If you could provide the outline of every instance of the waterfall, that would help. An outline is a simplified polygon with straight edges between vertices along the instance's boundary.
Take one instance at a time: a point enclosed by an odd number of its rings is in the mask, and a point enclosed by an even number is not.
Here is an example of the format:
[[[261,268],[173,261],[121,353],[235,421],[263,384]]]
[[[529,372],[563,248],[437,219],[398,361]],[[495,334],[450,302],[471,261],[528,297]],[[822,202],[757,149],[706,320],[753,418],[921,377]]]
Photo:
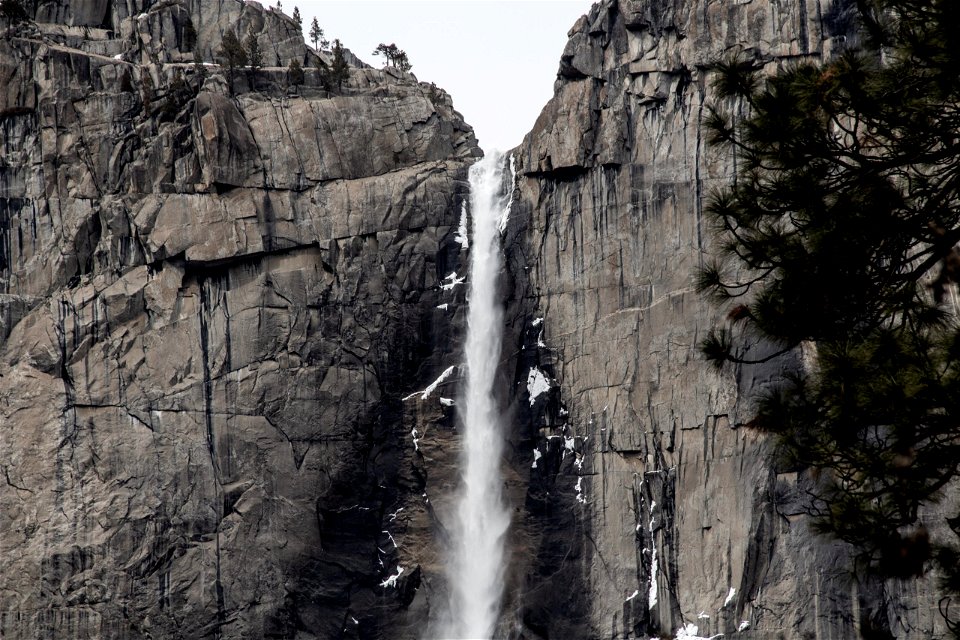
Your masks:
[[[473,235],[471,239],[468,327],[465,349],[467,381],[463,403],[463,446],[461,456],[462,482],[452,532],[452,547],[447,569],[450,593],[448,627],[442,637],[459,638],[490,638],[494,632],[499,614],[504,572],[504,537],[509,524],[509,513],[502,496],[501,458],[503,435],[493,390],[500,355],[503,312],[495,289],[500,266],[499,231],[511,204],[502,194],[504,156],[495,151],[470,168],[469,176]]]

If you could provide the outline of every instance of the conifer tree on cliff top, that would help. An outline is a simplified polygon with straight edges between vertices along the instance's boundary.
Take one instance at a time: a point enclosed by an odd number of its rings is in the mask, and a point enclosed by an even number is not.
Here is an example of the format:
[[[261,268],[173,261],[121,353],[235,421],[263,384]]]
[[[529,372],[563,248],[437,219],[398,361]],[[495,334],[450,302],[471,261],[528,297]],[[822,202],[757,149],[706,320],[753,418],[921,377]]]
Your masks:
[[[234,91],[234,76],[237,69],[247,64],[247,52],[240,40],[232,30],[227,30],[223,35],[221,47],[218,52],[220,58],[227,67],[231,93]]]
[[[313,17],[309,33],[310,40],[313,42],[314,49],[317,49],[319,40],[324,37],[324,32],[320,27],[316,17]]]
[[[708,209],[722,257],[699,272],[699,286],[730,308],[726,326],[715,329],[700,347],[717,366],[767,362],[804,344],[812,355],[804,369],[762,399],[753,426],[776,434],[784,465],[821,472],[811,507],[820,529],[855,545],[861,566],[884,576],[910,577],[938,567],[948,591],[960,592],[960,558],[956,550],[960,526],[957,503],[944,497],[956,488],[960,458],[960,328],[957,283],[960,277],[960,56],[960,4],[953,0],[858,0],[857,7],[866,45],[861,51],[848,51],[822,66],[798,64],[765,78],[747,57],[729,58],[715,66],[717,101],[705,122],[715,142],[737,156],[735,184],[713,194]],[[952,629],[959,610],[945,597],[940,607]],[[749,116],[736,121],[728,115],[736,107]],[[929,537],[935,526],[947,537]]]
[[[288,65],[287,72],[287,79],[290,86],[297,87],[305,82],[305,73],[299,61],[295,59],[291,59]]]
[[[343,47],[339,39],[335,39],[333,45],[333,61],[330,67],[330,83],[336,85],[338,90],[342,89],[342,85],[349,77],[350,72],[348,63],[346,61]]]
[[[402,71],[407,72],[411,70],[412,66],[405,51],[399,48],[393,43],[390,44],[380,43],[372,53],[375,56],[383,55],[386,60],[386,64]]]
[[[252,28],[249,28],[243,44],[246,50],[250,73],[252,78],[263,67],[263,56],[257,35]]]

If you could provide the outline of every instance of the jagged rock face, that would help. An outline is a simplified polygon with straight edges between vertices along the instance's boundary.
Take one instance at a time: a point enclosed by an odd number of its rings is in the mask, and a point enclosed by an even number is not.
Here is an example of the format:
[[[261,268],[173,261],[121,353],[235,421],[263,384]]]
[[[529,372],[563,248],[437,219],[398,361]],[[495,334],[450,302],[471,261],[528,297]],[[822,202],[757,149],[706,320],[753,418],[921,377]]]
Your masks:
[[[229,0],[181,0],[174,2],[151,0],[108,1],[104,0],[40,0],[26,5],[34,4],[33,16],[40,30],[72,46],[80,46],[85,50],[102,55],[112,55],[123,52],[147,62],[192,62],[193,43],[186,41],[184,30],[188,24],[193,27],[199,48],[208,61],[220,45],[224,29],[231,27],[242,39],[251,29],[258,37],[266,66],[285,66],[290,59],[304,56],[303,35],[294,20],[264,3]]]
[[[409,469],[413,452],[402,397],[428,383],[455,358],[460,313],[437,305],[462,301],[462,290],[441,290],[443,276],[463,267],[457,236],[467,167],[479,153],[473,134],[442,91],[419,85],[411,75],[356,68],[340,96],[321,90],[308,69],[306,88],[285,91],[282,69],[264,69],[251,92],[241,77],[233,97],[218,67],[198,90],[189,51],[182,46],[183,25],[191,20],[205,52],[217,48],[222,29],[253,25],[275,56],[268,66],[311,58],[291,20],[250,2],[61,2],[38,3],[36,24],[0,42],[0,418],[0,636],[7,638],[394,638],[404,624],[414,625],[421,570],[412,566],[390,585],[380,586],[398,567],[390,515],[405,501],[421,499],[424,479]]]
[[[803,498],[813,481],[804,470],[777,468],[769,442],[743,425],[752,417],[751,400],[796,363],[794,355],[765,365],[715,373],[698,354],[697,344],[721,317],[693,288],[693,273],[712,245],[702,212],[709,189],[734,176],[734,157],[706,146],[701,115],[712,99],[708,64],[736,47],[758,56],[772,70],[793,60],[823,60],[854,39],[851,2],[747,0],[743,2],[603,0],[574,27],[561,61],[554,96],[515,155],[518,174],[516,198],[506,241],[513,289],[510,312],[516,351],[514,389],[541,376],[550,380],[550,391],[529,399],[522,391],[514,406],[528,430],[517,433],[518,468],[530,477],[521,529],[534,533],[536,548],[520,579],[526,581],[514,603],[527,637],[672,637],[683,625],[696,624],[702,637],[850,639],[869,626],[878,637],[931,638],[944,632],[933,583],[859,582],[852,578],[849,549],[812,533]]]

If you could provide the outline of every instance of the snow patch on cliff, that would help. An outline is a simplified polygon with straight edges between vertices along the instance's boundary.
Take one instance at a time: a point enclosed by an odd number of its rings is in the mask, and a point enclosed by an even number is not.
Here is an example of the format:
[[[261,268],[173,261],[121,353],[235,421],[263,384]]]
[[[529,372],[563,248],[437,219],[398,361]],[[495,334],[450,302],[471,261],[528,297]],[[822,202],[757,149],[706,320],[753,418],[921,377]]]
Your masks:
[[[456,365],[449,367],[441,373],[439,377],[435,380],[423,390],[415,392],[403,398],[404,402],[405,401],[419,394],[421,400],[426,400],[437,388],[441,384],[447,380],[453,373],[456,369]]]
[[[447,291],[454,289],[457,286],[465,282],[465,277],[459,277],[456,271],[454,271],[447,275],[443,280],[448,282],[440,285],[442,290]]]
[[[398,578],[402,575],[405,570],[402,566],[398,566],[396,574],[389,577],[379,584],[384,588],[391,587],[396,588],[396,582]]]
[[[699,627],[691,622],[688,622],[677,630],[677,634],[674,640],[716,640],[716,638],[722,638],[724,634],[718,633],[717,635],[708,637],[699,635],[696,635],[701,632]]]
[[[551,388],[550,382],[546,375],[538,368],[534,367],[529,370],[527,385],[527,389],[529,396],[530,406],[534,404],[537,397],[546,392]]]
[[[676,631],[675,640],[714,640],[723,637],[723,633],[708,637],[698,635],[699,631],[698,626],[692,623],[683,624],[685,625]]]
[[[399,549],[399,548],[396,542],[391,533],[387,530],[382,530],[382,533],[386,534],[393,545],[395,549]]]
[[[724,602],[723,607],[727,607],[733,600],[735,596],[736,588],[730,587],[728,594]]]

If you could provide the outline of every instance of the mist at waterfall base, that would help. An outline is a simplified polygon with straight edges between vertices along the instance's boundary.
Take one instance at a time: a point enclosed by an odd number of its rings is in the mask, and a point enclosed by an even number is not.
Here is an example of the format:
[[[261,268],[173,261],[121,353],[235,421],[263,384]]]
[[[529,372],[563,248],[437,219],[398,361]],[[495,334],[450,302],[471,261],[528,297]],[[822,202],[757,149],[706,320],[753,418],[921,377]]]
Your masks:
[[[499,239],[501,222],[509,206],[508,199],[501,192],[505,157],[498,152],[492,152],[470,169],[470,208],[473,224],[470,242],[470,276],[468,306],[468,331],[465,346],[467,380],[462,404],[464,408],[461,462],[462,485],[457,500],[447,567],[449,602],[439,638],[491,638],[499,616],[504,578],[504,538],[509,525],[509,512],[502,497],[501,457],[503,445],[503,431],[493,391],[501,347],[503,312],[496,288],[501,263]]]

